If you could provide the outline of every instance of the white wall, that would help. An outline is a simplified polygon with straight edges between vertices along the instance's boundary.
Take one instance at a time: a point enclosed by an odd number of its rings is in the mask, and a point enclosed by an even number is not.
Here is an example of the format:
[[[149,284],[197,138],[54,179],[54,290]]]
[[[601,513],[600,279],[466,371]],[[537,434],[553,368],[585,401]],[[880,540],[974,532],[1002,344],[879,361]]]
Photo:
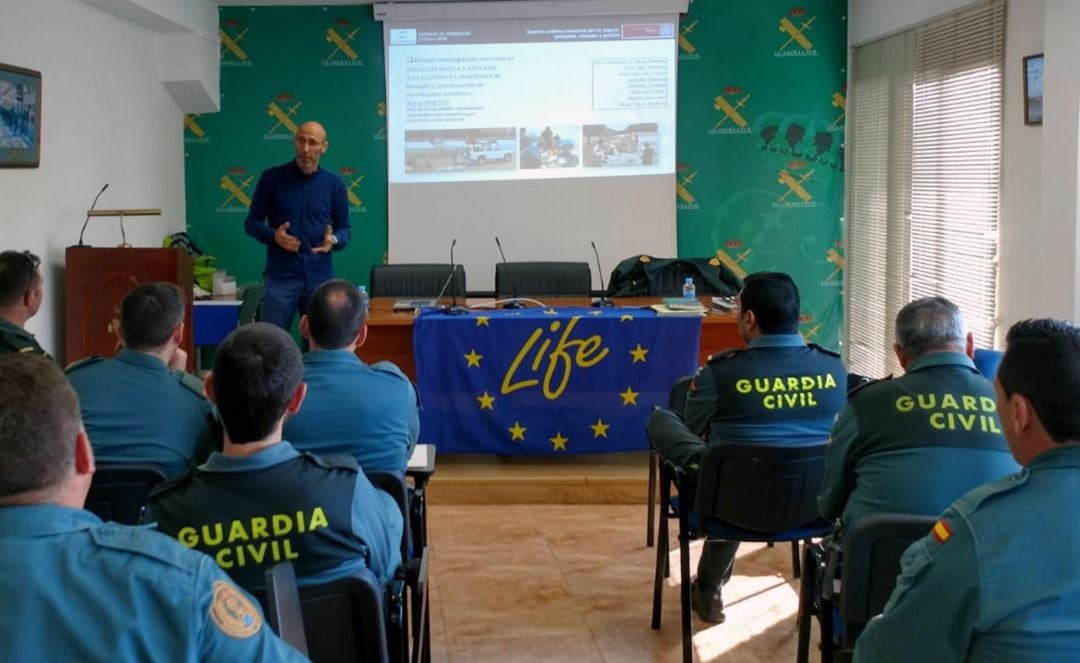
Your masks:
[[[1080,236],[1078,218],[1078,164],[1080,157],[1080,107],[1080,44],[1074,37],[1080,29],[1080,3],[1075,0],[1010,0],[1007,4],[1001,192],[999,286],[999,339],[1013,323],[1023,318],[1049,316],[1077,320],[1080,316],[1080,288],[1076,279],[1080,265]],[[970,4],[965,0],[896,2],[892,0],[850,0],[850,32],[852,45],[874,39]],[[1024,126],[1022,57],[1046,51],[1044,125]]]
[[[185,228],[182,126],[182,113],[161,82],[160,35],[76,0],[3,0],[0,12],[0,62],[42,71],[43,81],[41,166],[36,169],[0,169],[0,224],[2,249],[29,249],[43,257],[46,304],[28,326],[47,350],[60,358],[63,350],[63,264],[65,247],[76,242],[88,205],[104,183],[111,184],[97,205],[101,208],[161,207],[162,216],[126,220],[129,242],[136,246],[160,246],[163,235]],[[85,237],[95,246],[115,246],[121,241],[116,220],[93,219]]]

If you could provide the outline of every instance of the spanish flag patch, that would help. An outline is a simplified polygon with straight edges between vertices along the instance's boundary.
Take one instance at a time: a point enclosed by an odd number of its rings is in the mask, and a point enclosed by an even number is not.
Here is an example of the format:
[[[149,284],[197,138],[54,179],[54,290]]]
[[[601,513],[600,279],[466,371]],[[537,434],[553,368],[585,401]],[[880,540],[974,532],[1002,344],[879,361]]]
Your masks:
[[[952,531],[944,519],[941,519],[936,522],[931,531],[933,537],[938,544],[943,544],[950,538]]]

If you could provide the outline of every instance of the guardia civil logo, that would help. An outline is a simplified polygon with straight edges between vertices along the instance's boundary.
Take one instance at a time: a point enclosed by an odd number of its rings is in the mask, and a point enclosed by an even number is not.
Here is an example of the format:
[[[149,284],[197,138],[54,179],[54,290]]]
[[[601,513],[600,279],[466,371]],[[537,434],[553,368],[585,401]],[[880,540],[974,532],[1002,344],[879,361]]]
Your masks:
[[[249,30],[242,22],[235,18],[229,18],[224,21],[219,29],[219,38],[221,43],[220,54],[220,65],[224,67],[249,66],[253,64],[245,47],[244,42]]]
[[[215,210],[219,213],[242,213],[246,214],[251,203],[249,192],[254,183],[255,175],[247,172],[246,168],[239,166],[234,166],[227,169],[226,173],[219,178],[219,185],[223,193],[223,198]]]
[[[682,22],[678,39],[679,47],[679,51],[678,55],[680,60],[700,60],[701,56],[692,40],[693,31],[698,25],[699,19],[691,19],[685,15]]]
[[[692,169],[689,163],[680,162],[676,164],[677,177],[676,182],[677,210],[696,210],[701,209],[695,197],[691,190],[694,180],[698,175],[697,171]]]
[[[267,103],[267,114],[271,119],[270,129],[262,135],[265,140],[285,140],[292,141],[298,129],[296,122],[298,112],[302,106],[302,102],[294,98],[293,94],[283,90]]]
[[[354,47],[360,28],[353,25],[351,19],[344,17],[337,17],[325,31],[325,39],[328,45],[328,50],[320,64],[325,67],[350,67],[363,66],[363,61]]]
[[[808,16],[805,7],[792,7],[786,15],[779,19],[779,30],[783,35],[781,44],[773,52],[774,57],[794,57],[817,56],[818,54],[811,37],[816,16]]]
[[[708,132],[713,135],[726,134],[746,134],[752,131],[747,116],[748,110],[747,106],[753,96],[739,85],[729,85],[724,88],[722,92],[714,98],[714,107],[720,116]]]
[[[347,189],[347,196],[349,203],[349,211],[357,213],[366,213],[367,210],[359,194],[359,189],[366,176],[358,173],[355,167],[346,165],[339,168],[339,174],[345,182]]]
[[[814,169],[807,169],[807,162],[801,159],[796,159],[788,162],[785,168],[780,169],[777,176],[777,181],[782,187],[782,191],[772,206],[777,207],[817,207],[808,186],[812,183],[811,177],[815,173]]]
[[[725,242],[723,247],[719,248],[715,251],[715,258],[709,262],[712,264],[714,259],[717,264],[722,264],[726,267],[739,278],[743,279],[747,276],[747,272],[743,265],[753,250],[745,246],[743,241],[738,239],[730,239]]]
[[[204,128],[200,125],[199,121],[201,116],[200,114],[186,114],[183,116],[184,132],[184,143],[188,144],[209,143],[210,140]]]

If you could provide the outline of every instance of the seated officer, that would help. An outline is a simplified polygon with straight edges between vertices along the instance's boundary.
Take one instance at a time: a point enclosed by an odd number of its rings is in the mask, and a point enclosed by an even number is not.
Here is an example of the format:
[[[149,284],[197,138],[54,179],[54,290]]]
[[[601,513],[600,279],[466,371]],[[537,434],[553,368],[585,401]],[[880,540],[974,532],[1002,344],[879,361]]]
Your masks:
[[[137,463],[158,465],[170,476],[175,476],[204,461],[214,449],[220,448],[221,430],[213,407],[203,394],[202,381],[186,372],[187,354],[180,346],[184,333],[185,299],[181,289],[171,283],[145,283],[131,290],[121,304],[119,336],[124,347],[113,359],[91,357],[74,363],[67,368],[67,375],[80,399],[83,420],[98,462],[106,463]]]
[[[655,410],[648,423],[649,434],[662,458],[676,462],[691,475],[696,473],[707,442],[736,442],[798,445],[824,441],[837,412],[844,406],[846,378],[844,367],[837,354],[804,342],[798,331],[800,300],[796,285],[787,274],[762,272],[748,275],[736,300],[739,331],[749,347],[711,355],[706,366],[699,369],[688,393],[685,405],[685,422],[668,410]],[[694,609],[704,621],[716,624],[724,620],[720,586],[730,577],[739,543],[712,541],[705,544],[692,594]]]
[[[263,587],[265,568],[279,561],[292,561],[300,584],[318,584],[349,575],[366,565],[385,583],[400,564],[400,546],[404,524],[393,497],[374,488],[350,456],[322,458],[298,451],[281,437],[284,420],[299,410],[305,396],[300,352],[287,332],[266,322],[241,326],[226,338],[216,352],[212,374],[206,378],[206,392],[218,408],[224,428],[223,452],[214,452],[207,461],[186,475],[161,485],[151,494],[147,521],[157,521],[160,530],[179,539],[184,545],[207,552],[241,585],[252,590]]]
[[[28,251],[2,251],[0,255],[0,355],[15,352],[36,354],[48,357],[33,335],[24,328],[28,320],[38,312],[43,298],[43,279],[39,269],[41,259]]]
[[[310,342],[310,351],[303,355],[304,381],[308,387],[303,409],[286,422],[285,435],[297,449],[321,455],[351,455],[364,471],[389,470],[403,474],[419,434],[418,401],[412,383],[395,364],[384,361],[367,366],[354,352],[366,339],[366,301],[351,282],[339,279],[323,283],[311,296],[306,314],[300,320],[301,334]]]
[[[80,421],[78,399],[56,365],[40,357],[11,354],[0,358],[0,594],[5,602],[0,614],[0,659],[9,662],[65,661],[306,661],[271,632],[253,601],[230,581],[208,556],[189,550],[155,531],[106,523],[82,508],[94,470],[93,453]]]
[[[850,392],[848,402],[833,428],[818,505],[822,516],[832,520],[842,515],[845,529],[862,515],[881,512],[936,515],[970,489],[1018,470],[1001,433],[991,383],[979,374],[973,363],[973,338],[965,330],[961,312],[952,302],[940,297],[928,297],[909,303],[897,314],[895,353],[906,374],[900,378],[875,381]]]
[[[1080,329],[1071,323],[1052,320],[1028,320],[1015,324],[1006,336],[1007,347],[994,382],[1001,427],[1014,458],[1025,468],[1019,473],[972,490],[947,509],[928,536],[909,547],[901,560],[901,574],[883,615],[872,620],[857,642],[855,661],[1011,661],[1042,662],[1076,660],[1080,644],[1080,521],[1074,510],[1080,502],[1080,402]]]

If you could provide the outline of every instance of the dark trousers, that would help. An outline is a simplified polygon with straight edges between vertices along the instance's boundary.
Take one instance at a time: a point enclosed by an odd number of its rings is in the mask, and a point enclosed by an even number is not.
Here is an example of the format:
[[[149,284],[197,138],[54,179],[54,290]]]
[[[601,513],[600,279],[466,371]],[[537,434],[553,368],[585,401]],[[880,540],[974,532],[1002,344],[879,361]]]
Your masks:
[[[669,410],[660,409],[653,412],[648,421],[647,428],[649,435],[661,457],[676,464],[684,470],[689,477],[696,478],[700,465],[700,461],[707,443],[688,429],[682,418]],[[739,543],[728,541],[706,541],[698,567],[698,583],[702,591],[709,592],[727,582],[731,575]],[[693,495],[680,495],[681,499],[693,499]]]
[[[306,281],[302,276],[284,279],[266,275],[265,280],[263,298],[260,305],[259,320],[274,324],[290,332],[296,314],[305,315],[309,298],[312,292],[308,290]]]

